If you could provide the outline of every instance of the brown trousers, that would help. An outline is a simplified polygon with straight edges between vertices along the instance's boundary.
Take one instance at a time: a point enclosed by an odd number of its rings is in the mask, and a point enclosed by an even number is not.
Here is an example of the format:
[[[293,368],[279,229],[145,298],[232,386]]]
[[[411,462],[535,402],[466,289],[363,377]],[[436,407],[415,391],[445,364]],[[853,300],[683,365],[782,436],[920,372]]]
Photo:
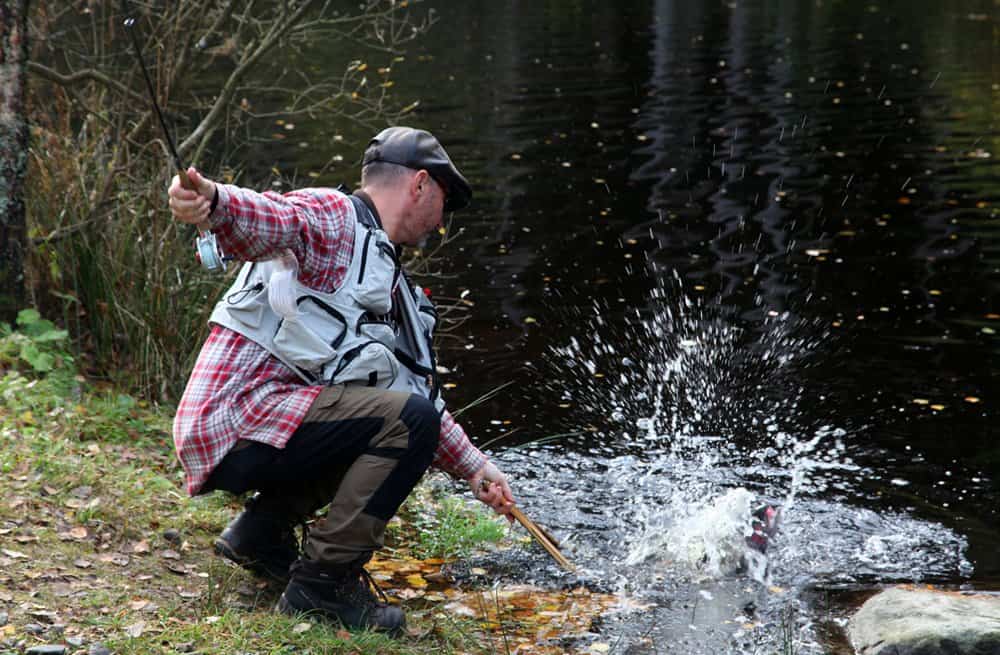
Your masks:
[[[222,461],[209,480],[209,489],[224,489],[238,493],[253,489],[259,490],[257,509],[301,521],[329,503],[325,517],[315,521],[309,530],[304,553],[305,558],[325,565],[364,561],[383,544],[384,528],[432,462],[440,433],[440,416],[431,402],[421,396],[362,387],[337,385],[323,390],[283,450],[256,442],[243,442]]]

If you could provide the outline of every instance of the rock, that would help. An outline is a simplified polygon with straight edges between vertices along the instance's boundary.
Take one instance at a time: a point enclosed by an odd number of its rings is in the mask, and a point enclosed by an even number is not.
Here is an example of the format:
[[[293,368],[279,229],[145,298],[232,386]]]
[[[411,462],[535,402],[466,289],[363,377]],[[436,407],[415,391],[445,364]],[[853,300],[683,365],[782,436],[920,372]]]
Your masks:
[[[23,626],[23,631],[29,634],[35,635],[39,635],[45,632],[45,627],[41,625],[34,623],[28,623]]]
[[[162,535],[165,541],[171,544],[180,544],[182,540],[180,531],[176,529],[171,528],[164,531]]]
[[[9,617],[7,612],[0,612],[0,627],[1,627],[5,626],[8,622],[9,621]]]
[[[89,655],[111,655],[111,651],[102,643],[96,642],[92,644],[89,650]]]
[[[30,648],[25,651],[25,655],[66,655],[67,650],[66,646],[60,645],[42,645],[40,646],[35,646]]]
[[[1000,596],[970,594],[898,587],[883,591],[866,601],[849,622],[848,633],[851,643],[858,655],[978,655],[1000,653]]]

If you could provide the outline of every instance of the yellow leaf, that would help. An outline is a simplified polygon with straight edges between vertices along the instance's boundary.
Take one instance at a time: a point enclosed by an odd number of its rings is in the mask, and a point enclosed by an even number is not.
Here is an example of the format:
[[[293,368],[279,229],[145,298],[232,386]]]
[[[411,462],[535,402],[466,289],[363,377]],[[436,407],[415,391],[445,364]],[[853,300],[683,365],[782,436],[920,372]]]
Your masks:
[[[411,574],[406,577],[406,580],[409,585],[413,587],[422,588],[426,587],[428,583],[421,574]]]

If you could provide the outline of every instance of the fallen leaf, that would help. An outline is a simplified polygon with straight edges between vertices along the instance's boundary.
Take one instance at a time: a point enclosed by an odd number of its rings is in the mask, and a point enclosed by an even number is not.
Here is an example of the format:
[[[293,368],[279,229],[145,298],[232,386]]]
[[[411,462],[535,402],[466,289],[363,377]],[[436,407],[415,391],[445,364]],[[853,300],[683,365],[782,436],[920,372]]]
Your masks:
[[[17,551],[6,549],[0,549],[3,554],[13,559],[27,559],[27,555]]]
[[[293,627],[293,633],[298,634],[302,634],[312,628],[312,624],[308,622],[304,622],[298,624]]]
[[[137,638],[141,636],[145,629],[146,624],[143,620],[131,625],[124,628],[124,632],[129,636],[133,638]]]
[[[81,540],[87,538],[88,532],[86,528],[81,526],[78,526],[73,528],[69,531],[69,535],[74,539]]]
[[[140,554],[145,554],[150,552],[149,542],[145,540],[141,540],[133,544],[131,549],[133,553]]]
[[[423,588],[428,585],[427,581],[419,574],[411,574],[406,577],[407,583],[412,587]]]

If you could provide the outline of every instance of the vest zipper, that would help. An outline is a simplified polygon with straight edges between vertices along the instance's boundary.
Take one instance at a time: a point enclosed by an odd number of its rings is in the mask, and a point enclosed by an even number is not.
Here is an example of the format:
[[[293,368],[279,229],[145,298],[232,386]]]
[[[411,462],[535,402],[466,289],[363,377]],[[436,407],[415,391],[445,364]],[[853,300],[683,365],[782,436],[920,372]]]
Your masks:
[[[363,282],[366,266],[368,253],[368,246],[373,235],[373,231],[368,229],[364,242],[362,252],[362,257],[357,284],[361,285]]]

